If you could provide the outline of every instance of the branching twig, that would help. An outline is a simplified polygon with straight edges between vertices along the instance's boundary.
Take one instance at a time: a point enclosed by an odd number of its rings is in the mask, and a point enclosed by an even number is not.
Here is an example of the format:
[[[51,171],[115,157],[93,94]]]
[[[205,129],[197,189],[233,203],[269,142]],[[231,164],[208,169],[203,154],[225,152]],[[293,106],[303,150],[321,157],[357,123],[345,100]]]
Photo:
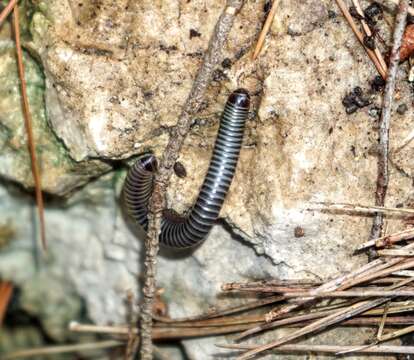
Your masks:
[[[388,161],[389,157],[389,133],[391,114],[395,88],[396,78],[400,56],[400,49],[405,29],[408,9],[408,0],[401,0],[398,7],[393,36],[393,45],[390,58],[389,69],[387,76],[382,109],[379,127],[379,141],[378,158],[377,181],[375,196],[375,202],[376,206],[384,206],[389,179]],[[380,238],[383,226],[383,214],[377,213],[374,218],[369,239]]]
[[[14,6],[13,19],[16,49],[18,69],[21,87],[22,102],[24,118],[31,161],[31,165],[35,188],[36,200],[38,212],[40,227],[41,244],[44,252],[46,252],[47,247],[45,225],[43,197],[41,187],[41,179],[36,156],[35,142],[33,134],[31,114],[27,94],[27,89],[26,85],[22,51],[20,39],[19,16],[18,6]]]
[[[222,51],[236,15],[243,4],[244,0],[228,0],[226,6],[217,23],[202,65],[198,72],[191,91],[183,108],[177,124],[172,131],[169,141],[163,155],[155,181],[153,194],[149,206],[149,220],[148,231],[146,239],[145,274],[143,293],[144,297],[141,309],[141,360],[147,360],[152,359],[152,341],[151,336],[153,300],[155,292],[156,260],[159,249],[159,237],[162,212],[165,207],[165,195],[174,164],[178,157],[185,138],[189,131],[193,114],[197,113],[202,105],[207,90],[216,67],[222,60]]]

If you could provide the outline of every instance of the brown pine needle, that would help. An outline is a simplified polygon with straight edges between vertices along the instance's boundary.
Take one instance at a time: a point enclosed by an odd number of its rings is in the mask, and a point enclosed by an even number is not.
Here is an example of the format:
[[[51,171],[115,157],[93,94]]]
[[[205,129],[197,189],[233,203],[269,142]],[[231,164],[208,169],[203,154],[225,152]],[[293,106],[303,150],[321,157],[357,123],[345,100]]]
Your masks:
[[[362,313],[386,302],[391,298],[384,298],[376,299],[355,303],[345,309],[341,309],[323,318],[303,327],[296,331],[270,343],[262,345],[256,345],[256,347],[246,352],[237,358],[239,360],[245,360],[265,351],[269,350],[306,335],[320,331],[332,325],[337,324]],[[410,279],[404,280],[396,284],[386,288],[385,290],[393,290],[406,285],[413,280],[412,278]]]
[[[10,0],[6,7],[4,8],[0,14],[0,27],[4,21],[8,16],[10,14],[14,7],[17,2],[17,0]]]
[[[13,13],[13,20],[15,39],[18,69],[21,86],[22,101],[24,118],[27,135],[29,152],[30,152],[32,172],[35,186],[36,201],[38,210],[40,229],[41,242],[43,250],[46,254],[47,248],[44,213],[44,206],[41,185],[41,180],[36,155],[35,145],[32,126],[32,121],[28,98],[27,95],[27,91],[24,66],[23,61],[23,56],[20,39],[19,16],[18,6],[15,5]]]
[[[350,26],[355,35],[363,47],[374,64],[378,72],[382,77],[382,78],[386,80],[387,74],[382,67],[375,54],[374,51],[371,50],[364,45],[364,37],[358,28],[349,12],[347,7],[343,1],[344,0],[336,0],[336,2]]]
[[[380,325],[378,329],[377,335],[377,339],[380,339],[383,333],[383,332],[385,325],[387,317],[390,304],[389,302],[385,304],[383,311],[383,317],[382,317]]]
[[[44,355],[44,356],[57,354],[70,353],[78,352],[89,351],[112,348],[121,346],[125,343],[118,341],[110,340],[98,342],[71,345],[53,346],[23,350],[1,356],[3,360],[8,360],[24,358],[25,359],[32,357]]]
[[[339,211],[351,213],[358,213],[373,214],[377,213],[388,214],[398,216],[414,216],[414,209],[406,208],[398,208],[379,206],[368,206],[359,204],[341,203],[319,202],[312,202],[316,207],[309,207],[308,210],[321,211]]]
[[[254,60],[258,57],[264,44],[265,39],[273,21],[279,2],[279,0],[273,0],[273,3],[260,34],[255,48],[252,57],[253,61]]]
[[[397,242],[414,238],[414,228],[410,228],[405,230],[391,234],[387,235],[381,237],[376,239],[370,240],[360,245],[356,248],[356,251],[358,251],[371,246],[376,246],[377,248],[381,247],[388,246]]]
[[[363,28],[366,35],[370,37],[373,35],[371,30],[370,28],[364,19],[364,16],[359,0],[352,0],[353,3],[359,15],[362,17],[361,22]],[[386,74],[388,70],[387,66],[383,57],[380,51],[376,45],[373,51],[376,57],[377,57],[378,61]]]
[[[6,311],[12,295],[13,291],[13,287],[11,283],[7,282],[4,282],[0,283],[0,328],[6,312]]]
[[[271,351],[275,353],[292,353],[296,352],[305,353],[332,353],[334,354],[346,351],[352,350],[356,353],[383,354],[414,354],[414,346],[396,346],[390,345],[374,346],[370,346],[367,348],[362,348],[355,350],[355,346],[318,345],[298,344],[290,344],[288,345],[283,345]],[[254,349],[255,345],[245,344],[217,344],[216,346],[223,348],[237,350],[247,350]]]
[[[395,257],[393,256],[402,257],[413,257],[414,255],[414,250],[393,249],[392,249],[383,249],[385,250],[380,250],[377,252],[379,256],[388,256]]]

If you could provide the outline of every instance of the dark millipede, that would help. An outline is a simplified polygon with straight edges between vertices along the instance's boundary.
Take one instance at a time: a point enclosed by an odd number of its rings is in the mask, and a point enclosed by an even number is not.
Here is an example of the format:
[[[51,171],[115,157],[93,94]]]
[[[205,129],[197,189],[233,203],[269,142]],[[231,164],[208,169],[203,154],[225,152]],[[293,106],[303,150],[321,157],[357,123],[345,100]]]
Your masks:
[[[167,246],[178,248],[186,248],[200,243],[206,236],[217,219],[226,195],[233,179],[243,139],[245,125],[248,115],[250,100],[248,92],[244,89],[239,89],[230,94],[221,117],[219,129],[212,156],[207,173],[196,201],[189,214],[185,217],[178,216],[171,210],[164,211],[160,237],[160,242]],[[154,155],[146,154],[138,159],[129,171],[124,184],[124,198],[127,209],[131,216],[146,230],[148,225],[147,215],[148,211],[147,207],[153,188],[153,182],[158,163]]]

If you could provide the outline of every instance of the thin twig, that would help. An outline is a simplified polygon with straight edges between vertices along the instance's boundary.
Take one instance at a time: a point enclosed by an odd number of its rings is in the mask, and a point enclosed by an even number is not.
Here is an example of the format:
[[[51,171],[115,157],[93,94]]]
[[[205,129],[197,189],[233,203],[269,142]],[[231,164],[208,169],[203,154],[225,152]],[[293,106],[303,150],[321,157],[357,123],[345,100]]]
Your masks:
[[[9,360],[39,356],[43,355],[45,356],[58,354],[80,352],[98,350],[112,348],[124,345],[124,343],[119,341],[111,340],[105,341],[71,345],[54,346],[18,351],[13,353],[2,355],[2,360]]]
[[[347,274],[338,277],[320,286],[311,292],[316,295],[317,293],[333,291],[339,289],[344,290],[359,283],[381,277],[377,276],[379,272],[396,265],[405,260],[404,258],[396,258],[385,260],[380,258],[370,262]],[[286,305],[279,309],[275,309],[268,313],[266,318],[267,322],[270,322],[284,314],[286,314],[302,306],[311,304],[314,299],[310,298],[302,301]],[[409,244],[403,248],[409,249],[414,248],[414,244]],[[406,269],[397,269],[393,268],[391,273],[401,270],[405,270]],[[381,276],[389,275],[388,273],[384,275],[381,272]]]
[[[318,202],[314,202],[315,207],[308,207],[307,210],[328,211],[340,211],[350,213],[356,213],[373,214],[377,213],[394,215],[401,216],[407,216],[412,217],[414,214],[414,209],[404,208],[396,208],[380,206],[367,206],[358,204],[342,203]]]
[[[394,95],[396,79],[400,57],[400,49],[406,24],[408,8],[408,0],[401,0],[398,7],[393,36],[393,44],[390,57],[389,66],[384,93],[383,102],[379,127],[379,141],[376,190],[375,195],[375,206],[384,206],[389,180],[389,172],[388,168],[389,154],[389,132],[391,116],[391,112]],[[381,236],[383,225],[383,214],[377,213],[374,218],[369,239],[374,239]]]
[[[206,319],[211,319],[233,314],[251,310],[255,310],[261,307],[271,304],[283,301],[285,298],[281,296],[270,296],[265,298],[254,301],[249,302],[249,303],[225,309],[219,309],[205,314],[177,319],[168,318],[154,315],[153,318],[159,322],[170,323],[179,323],[193,321],[198,321]]]
[[[380,250],[377,252],[379,256],[391,256],[406,257],[410,257],[414,256],[414,250],[410,250],[392,249],[383,249],[385,250]]]
[[[389,300],[389,298],[383,298],[356,303],[346,309],[342,309],[334,313],[312,323],[294,332],[268,344],[260,345],[238,357],[237,360],[245,360],[265,351],[269,350],[296,339],[304,336],[324,329],[332,325],[359,314],[379,305]]]
[[[408,8],[408,13],[413,16],[414,16],[414,8],[410,6]],[[399,4],[399,0],[388,0],[397,5]]]
[[[36,151],[32,125],[32,120],[27,93],[27,89],[26,84],[22,50],[20,39],[19,18],[19,13],[18,6],[15,6],[13,13],[13,20],[15,39],[18,69],[21,87],[22,101],[24,118],[27,136],[29,152],[30,152],[32,173],[34,181],[36,198],[40,227],[40,234],[42,249],[46,254],[47,248],[44,213],[44,208],[40,173],[36,156]]]
[[[377,334],[377,339],[380,339],[383,333],[383,332],[385,325],[388,313],[390,303],[386,303],[383,310],[383,316],[381,320],[380,326],[379,326]]]
[[[414,238],[414,228],[410,228],[405,230],[384,236],[376,239],[370,240],[360,245],[356,248],[356,252],[370,246],[376,246],[377,248],[391,245],[400,241],[407,240]]]
[[[208,48],[205,54],[203,62],[198,72],[191,91],[184,105],[176,126],[172,129],[170,137],[159,166],[159,170],[154,182],[154,188],[149,207],[149,220],[147,236],[145,242],[146,248],[145,263],[145,275],[143,291],[144,296],[141,311],[141,360],[152,360],[152,313],[156,284],[155,280],[156,274],[157,255],[159,250],[159,240],[162,212],[166,204],[165,195],[174,164],[177,159],[186,136],[189,132],[193,116],[198,112],[202,105],[209,85],[217,65],[223,60],[222,52],[231,29],[236,15],[244,3],[244,0],[228,0],[226,6],[217,23]]]
[[[267,34],[270,28],[274,18],[280,1],[278,0],[273,0],[273,2],[270,10],[266,18],[265,22],[261,31],[255,48],[252,57],[253,60],[257,60],[256,59],[260,53],[264,43]]]
[[[374,52],[365,46],[364,41],[364,37],[356,25],[343,0],[336,0],[337,5],[338,5],[342,12],[345,18],[349,24],[352,30],[363,47],[374,64],[376,68],[379,73],[383,78],[384,80],[387,76],[387,74],[382,67],[376,56]]]
[[[348,350],[355,349],[355,346],[346,346],[324,345],[311,345],[294,344],[290,345],[283,345],[279,347],[272,349],[272,353],[292,353],[296,352],[307,353],[333,353],[333,354]],[[356,350],[355,353],[382,354],[414,354],[414,346],[401,346],[383,345],[381,346],[374,346],[364,349]],[[249,350],[254,349],[255,345],[243,344],[217,344],[216,346],[223,348],[229,349],[240,350]]]
[[[414,297],[414,291],[406,290],[393,291],[377,290],[370,290],[352,291],[336,291],[324,293],[320,293],[313,295],[309,292],[300,292],[284,293],[283,295],[288,298],[312,297],[317,298],[344,298],[367,297],[388,297],[392,296],[407,297]]]

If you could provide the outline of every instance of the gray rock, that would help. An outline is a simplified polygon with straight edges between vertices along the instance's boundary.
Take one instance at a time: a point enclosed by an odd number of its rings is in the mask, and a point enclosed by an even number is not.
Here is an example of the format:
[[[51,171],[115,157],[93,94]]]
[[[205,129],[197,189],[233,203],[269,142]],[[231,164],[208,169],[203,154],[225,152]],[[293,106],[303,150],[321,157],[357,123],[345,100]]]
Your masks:
[[[208,165],[217,129],[217,118],[230,91],[243,85],[252,93],[253,111],[258,114],[249,122],[236,175],[221,213],[224,226],[216,226],[204,244],[186,257],[163,251],[159,261],[158,284],[165,289],[164,296],[172,316],[185,316],[206,311],[211,305],[222,306],[237,302],[234,298],[216,297],[221,282],[244,281],[269,277],[325,279],[350,270],[367,260],[362,256],[351,256],[355,247],[368,238],[371,218],[309,211],[315,202],[373,203],[376,179],[377,124],[366,107],[348,116],[341,99],[357,85],[367,90],[376,71],[342,17],[329,17],[327,9],[336,9],[333,1],[316,2],[282,1],[259,60],[252,62],[249,53],[263,19],[263,2],[248,2],[237,18],[225,52],[228,61],[222,69],[222,82],[214,81],[209,90],[204,108],[199,114],[180,154],[180,161],[188,171],[185,179],[173,176],[167,196],[170,207],[181,213],[194,201]],[[31,25],[33,40],[30,44],[41,60],[45,74],[44,83],[34,63],[31,71],[44,89],[49,128],[47,134],[61,150],[68,166],[54,166],[50,161],[45,169],[45,187],[49,192],[64,193],[109,169],[101,160],[121,160],[151,149],[159,156],[168,140],[168,127],[174,125],[188,93],[214,25],[223,5],[222,1],[167,2],[151,1],[134,2],[102,0],[99,8],[91,1],[76,2],[51,0],[46,4],[41,2],[35,9]],[[126,322],[125,300],[129,292],[137,293],[142,247],[119,209],[118,196],[123,173],[110,175],[78,192],[64,208],[47,208],[46,215],[51,255],[44,270],[67,293],[80,295],[85,301],[90,319],[99,324]],[[15,238],[0,255],[0,275],[7,275],[19,285],[37,276],[31,241],[33,207],[26,202],[2,192],[5,200],[0,208],[5,217],[10,213],[5,204],[11,204],[20,221],[11,224],[16,231]],[[387,204],[391,206],[412,201],[412,105],[391,127],[392,168]],[[9,151],[9,157],[0,158],[0,175],[27,185],[29,177],[27,154],[19,167],[22,157]],[[213,339],[184,341],[184,348],[191,359],[204,358],[217,352]],[[341,331],[324,339],[331,342],[337,335],[358,344],[371,333],[354,336],[354,331]],[[399,80],[399,95],[407,99],[410,92],[408,84]],[[5,122],[23,133],[16,117],[11,117]],[[390,219],[388,225],[389,232],[402,227],[400,222]],[[68,312],[63,321],[76,312],[76,306],[67,302]],[[381,97],[374,94],[370,99],[376,107],[381,106]],[[44,113],[35,127],[46,129]],[[0,131],[0,141],[7,142],[7,131]],[[190,29],[196,29],[200,36],[189,37]],[[1,57],[11,61],[10,49]],[[399,75],[402,81],[406,75],[403,65]],[[16,90],[10,100],[17,107]],[[33,92],[39,102],[44,92]],[[13,176],[4,169],[8,166],[14,168]],[[46,324],[49,315],[37,309],[42,315]],[[9,72],[2,61],[0,71]]]

